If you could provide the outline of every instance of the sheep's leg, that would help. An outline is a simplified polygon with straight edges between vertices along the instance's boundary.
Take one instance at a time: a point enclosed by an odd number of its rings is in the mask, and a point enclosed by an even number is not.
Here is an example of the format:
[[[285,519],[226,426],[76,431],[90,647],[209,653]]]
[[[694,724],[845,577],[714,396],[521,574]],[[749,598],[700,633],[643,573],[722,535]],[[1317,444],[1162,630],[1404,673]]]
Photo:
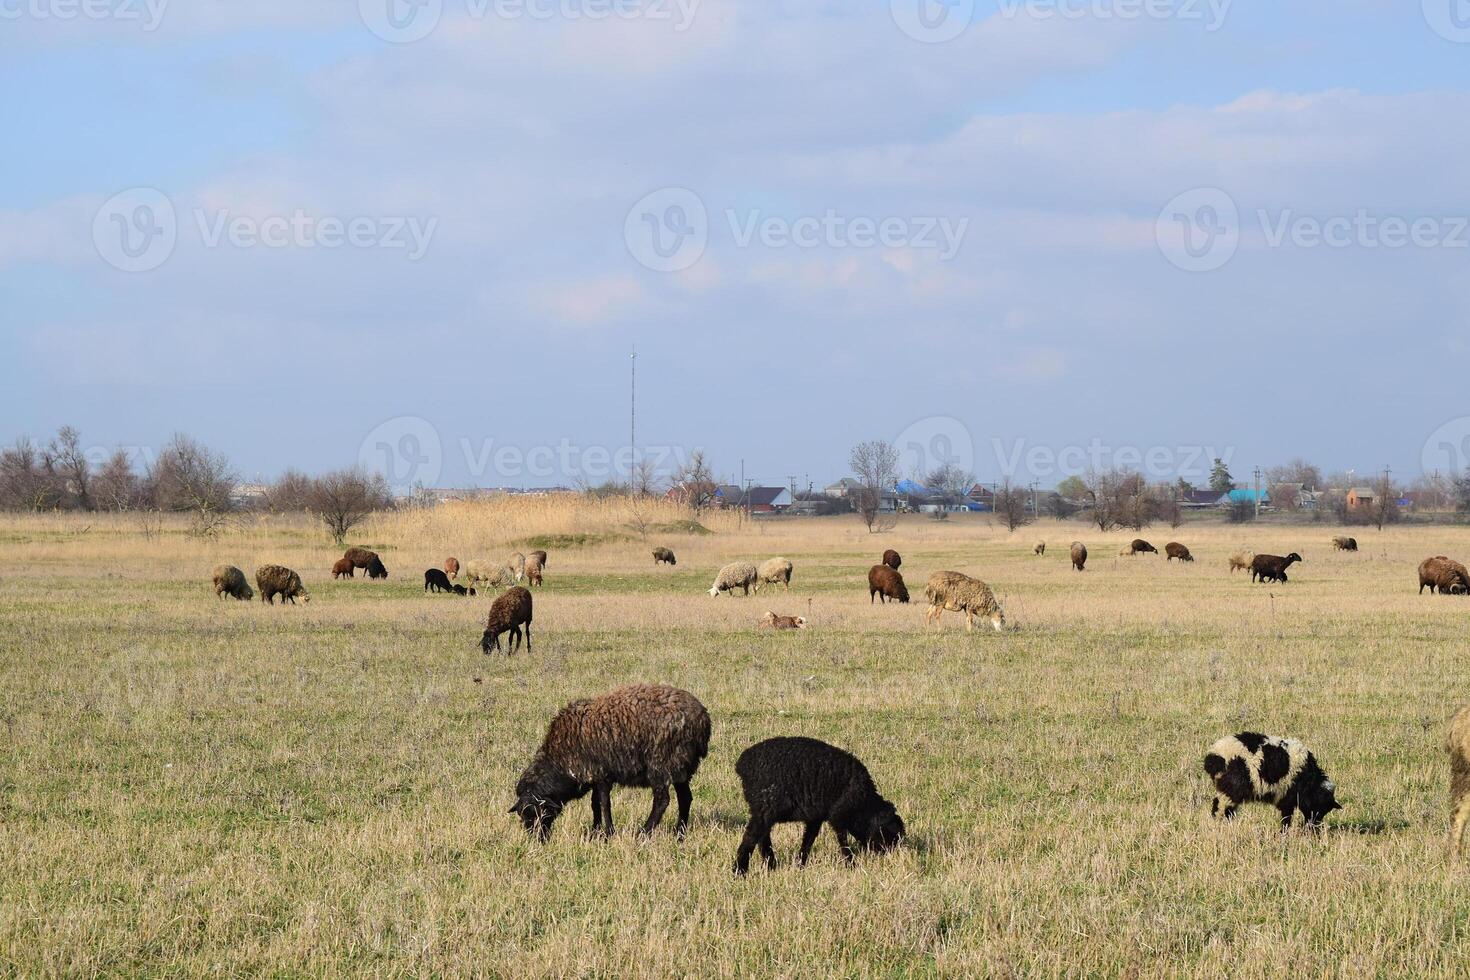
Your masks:
[[[602,823],[601,797],[602,791],[600,785],[594,785],[592,789],[591,798],[591,804],[593,815],[593,819],[591,830],[594,835],[598,834],[601,829]]]
[[[747,872],[751,853],[760,845],[765,852],[764,841],[768,839],[769,833],[769,828],[761,823],[756,817],[752,816],[745,830],[738,849],[734,869],[734,874],[743,875]]]
[[[1276,807],[1280,813],[1282,830],[1285,831],[1290,828],[1294,809],[1296,808],[1294,803],[1284,801]],[[1304,809],[1303,816],[1304,823],[1310,824],[1310,818]]]
[[[678,837],[683,838],[689,823],[690,809],[692,802],[692,794],[688,782],[683,783],[674,783],[673,788],[678,802],[678,821],[676,825],[676,833]]]
[[[841,852],[846,862],[850,865],[855,863],[856,857],[847,832],[834,824],[834,831],[838,841]]]
[[[806,822],[798,858],[798,866],[805,866],[808,860],[810,852],[819,834],[822,824],[821,820]]]
[[[759,843],[760,851],[765,860],[769,870],[775,870],[777,866],[777,862],[771,837],[771,828],[767,826]]]
[[[651,835],[661,822],[669,804],[669,789],[667,785],[652,786],[652,808],[643,829],[644,835]]]
[[[525,644],[528,654],[531,650],[531,625],[529,621],[524,625],[525,635]]]
[[[1467,821],[1470,817],[1470,793],[1462,792],[1455,804],[1450,839],[1451,857],[1458,857],[1461,851],[1464,833]]]
[[[967,608],[965,612],[966,614],[966,633],[972,633],[974,629],[974,615],[973,611]]]
[[[601,786],[601,800],[603,832],[605,836],[610,837],[614,834],[614,826],[611,805],[611,795],[612,783],[603,782]]]

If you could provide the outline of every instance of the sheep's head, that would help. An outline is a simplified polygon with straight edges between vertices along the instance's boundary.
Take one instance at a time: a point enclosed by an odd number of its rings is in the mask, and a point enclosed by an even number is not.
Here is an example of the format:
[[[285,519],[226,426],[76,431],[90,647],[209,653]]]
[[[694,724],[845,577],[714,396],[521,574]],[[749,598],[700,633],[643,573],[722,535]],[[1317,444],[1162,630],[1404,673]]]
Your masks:
[[[714,585],[716,586],[712,586],[708,593],[711,597],[718,597],[720,593],[719,585]]]
[[[1003,631],[1007,625],[1003,608],[997,603],[994,610],[990,616],[990,621],[994,630],[998,633]]]
[[[519,794],[515,804],[510,808],[509,812],[519,815],[526,833],[535,834],[539,841],[544,842],[549,839],[553,824],[563,808],[563,803],[542,797],[530,791],[526,791]]]
[[[803,617],[799,616],[795,618],[795,627],[798,629],[805,629],[807,626],[807,620]]]
[[[501,631],[488,628],[482,633],[481,648],[483,653],[487,655],[496,650],[500,650],[499,636]]]
[[[1335,796],[1335,784],[1329,779],[1324,778],[1319,784],[1301,787],[1298,794],[1299,804],[1306,817],[1306,825],[1314,827],[1319,825],[1331,811],[1342,808]]]
[[[879,803],[871,812],[867,814],[857,836],[864,849],[872,851],[885,852],[892,850],[900,844],[906,832],[905,825],[892,803],[885,800]]]
[[[1303,562],[1304,560],[1300,554],[1292,551],[1287,557],[1287,562]]]

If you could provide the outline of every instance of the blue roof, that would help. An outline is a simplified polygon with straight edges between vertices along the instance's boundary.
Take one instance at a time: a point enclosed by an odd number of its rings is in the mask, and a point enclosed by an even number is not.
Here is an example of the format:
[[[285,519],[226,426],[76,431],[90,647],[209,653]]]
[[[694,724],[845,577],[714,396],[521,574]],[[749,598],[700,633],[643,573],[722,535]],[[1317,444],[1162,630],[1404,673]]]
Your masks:
[[[926,488],[912,480],[906,479],[896,484],[896,492],[903,494],[914,494],[927,495],[929,492]]]
[[[1227,495],[1230,503],[1238,503],[1243,502],[1252,503],[1256,503],[1256,491],[1252,489],[1232,489]],[[1260,493],[1260,499],[1263,504],[1269,501],[1269,492],[1263,489]]]

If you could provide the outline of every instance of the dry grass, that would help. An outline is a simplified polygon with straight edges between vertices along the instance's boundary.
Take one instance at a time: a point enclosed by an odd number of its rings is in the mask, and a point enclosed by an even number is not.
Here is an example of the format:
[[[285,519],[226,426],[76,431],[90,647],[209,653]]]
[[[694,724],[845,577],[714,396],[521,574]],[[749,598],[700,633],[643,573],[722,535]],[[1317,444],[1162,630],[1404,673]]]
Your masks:
[[[1197,563],[1113,557],[1126,537],[1048,522],[1010,536],[982,522],[907,520],[889,535],[870,536],[852,519],[713,527],[717,535],[636,534],[616,502],[584,514],[477,505],[384,518],[352,539],[380,549],[393,574],[387,583],[330,581],[333,548],[319,529],[296,520],[254,520],[209,543],[171,526],[146,538],[129,520],[0,519],[0,971],[17,974],[576,975],[1460,976],[1470,953],[1470,892],[1443,855],[1449,767],[1440,747],[1445,721],[1468,693],[1463,641],[1470,599],[1416,596],[1415,566],[1426,554],[1470,555],[1470,530],[1418,528],[1359,534],[1361,554],[1332,553],[1329,527],[1151,530],[1148,539],[1188,543]],[[713,752],[695,782],[694,826],[688,838],[587,840],[588,804],[574,805],[546,847],[529,843],[507,810],[514,780],[555,709],[571,697],[633,680],[669,681],[696,692],[715,716]],[[748,743],[782,732],[820,736],[856,751],[911,826],[913,847],[845,869],[828,834],[805,871],[729,875],[744,813],[732,762]],[[1299,736],[1317,751],[1345,803],[1323,837],[1276,833],[1274,810],[1248,807],[1231,826],[1211,823],[1200,756],[1215,736],[1245,727]],[[488,600],[423,596],[421,572],[445,557],[499,557],[544,534],[589,535],[589,547],[552,549],[530,657],[484,658],[476,647]],[[926,636],[921,606],[869,606],[864,573],[886,546],[900,550],[911,593],[937,568],[963,570],[992,584],[1018,630],[966,635],[957,616]],[[294,609],[214,600],[207,573],[220,560],[248,570],[269,559],[301,570],[315,601]],[[720,563],[779,554],[796,562],[793,588],[746,599],[702,595]],[[1253,586],[1224,560],[1237,546],[1306,556],[1286,586]],[[766,608],[813,618],[802,633],[757,632],[754,622]],[[613,807],[624,832],[646,813],[647,792],[619,790]],[[1065,544],[1082,538],[1095,556],[1085,574],[1070,571]],[[654,567],[648,550],[663,542],[679,553],[678,567]],[[785,862],[799,833],[788,826],[776,840]]]

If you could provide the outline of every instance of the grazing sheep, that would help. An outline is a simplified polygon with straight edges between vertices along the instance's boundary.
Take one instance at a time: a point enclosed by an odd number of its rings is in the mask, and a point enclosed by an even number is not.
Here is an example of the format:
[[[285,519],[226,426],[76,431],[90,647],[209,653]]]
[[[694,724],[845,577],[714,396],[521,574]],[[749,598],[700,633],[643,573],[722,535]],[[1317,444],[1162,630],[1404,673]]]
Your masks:
[[[884,605],[890,598],[905,604],[911,600],[908,591],[900,573],[887,564],[873,565],[868,574],[871,605],[876,595]]]
[[[451,591],[458,596],[468,596],[472,597],[477,595],[476,589],[472,587],[467,589],[465,586],[458,584],[451,585]]]
[[[1139,554],[1150,553],[1158,554],[1158,550],[1144,539],[1139,538],[1132,541],[1128,544],[1119,552],[1120,556],[1130,556]]]
[[[1335,797],[1335,786],[1322,770],[1311,752],[1297,739],[1271,737],[1251,731],[1221,738],[1212,745],[1204,758],[1204,769],[1215,787],[1216,795],[1211,808],[1212,815],[1229,819],[1243,802],[1256,801],[1273,803],[1280,813],[1283,830],[1290,826],[1294,809],[1300,811],[1308,828],[1317,827],[1332,810],[1341,808]]]
[[[1046,549],[1046,541],[1038,541],[1033,548],[1033,555],[1038,556],[1044,556]]]
[[[762,585],[767,584],[782,584],[789,590],[793,566],[789,560],[783,557],[776,557],[763,562],[757,572],[757,580],[755,584],[755,592],[759,592]]]
[[[250,587],[242,570],[232,565],[221,564],[214,567],[212,574],[213,588],[218,599],[228,594],[237,600],[248,601],[253,599],[255,593]]]
[[[1334,536],[1331,542],[1335,549],[1341,551],[1358,551],[1358,544],[1355,537],[1347,536]]]
[[[732,592],[736,588],[742,588],[744,595],[749,595],[751,587],[755,584],[758,574],[756,567],[750,562],[737,561],[726,565],[718,572],[714,582],[708,593],[712,597],[716,597],[725,592]]]
[[[342,577],[353,578],[355,567],[350,559],[344,557],[336,561],[333,565],[331,570],[333,579],[339,579]]]
[[[366,571],[368,579],[386,579],[388,576],[388,571],[379,558],[374,556],[366,566]]]
[[[451,556],[445,559],[443,566],[443,570],[451,580],[456,579],[460,570],[460,563],[457,558]]]
[[[881,563],[895,570],[899,569],[902,563],[901,555],[895,550],[890,549],[886,549],[881,558]]]
[[[1165,552],[1167,556],[1167,561],[1178,559],[1184,562],[1192,562],[1195,560],[1190,551],[1186,546],[1181,543],[1175,542],[1168,542],[1165,547]]]
[[[1470,815],[1470,704],[1459,709],[1450,722],[1446,737],[1445,747],[1451,758],[1451,801],[1452,823],[1449,841],[1451,856],[1456,858],[1460,855],[1466,822]]]
[[[965,612],[968,632],[973,632],[976,615],[989,619],[996,632],[1001,632],[1005,626],[1004,612],[987,584],[958,572],[940,571],[932,574],[924,590],[930,604],[926,614],[926,627],[932,618],[937,628],[944,611]]]
[[[514,573],[515,581],[519,582],[523,580],[525,571],[526,558],[522,553],[516,552],[511,555],[506,564]]]
[[[1070,557],[1072,565],[1076,571],[1080,572],[1085,571],[1085,565],[1087,560],[1088,554],[1087,548],[1081,542],[1073,541],[1070,547]]]
[[[1285,557],[1269,555],[1256,555],[1250,565],[1252,577],[1252,582],[1259,582],[1278,581],[1285,584],[1288,580],[1286,570],[1292,563],[1304,561],[1298,553],[1293,552]]]
[[[424,591],[443,592],[452,592],[452,586],[446,573],[440,569],[431,568],[424,571]]]
[[[536,555],[545,553],[536,552],[529,556],[525,568],[526,581],[530,585],[540,587],[543,583],[543,561]]]
[[[514,584],[516,576],[514,570],[508,566],[498,565],[485,560],[475,559],[466,562],[463,566],[467,584],[501,588]]]
[[[527,557],[528,561],[534,560],[539,562],[542,567],[546,567],[548,556],[547,552],[543,550],[534,550]]]
[[[522,586],[513,586],[495,599],[491,606],[481,644],[482,653],[488,654],[500,648],[499,636],[507,632],[511,633],[507,643],[507,655],[513,654],[521,640],[523,626],[526,648],[529,653],[532,648],[531,633],[533,602],[531,593]]]
[[[658,547],[653,549],[652,553],[655,564],[666,563],[672,566],[677,564],[675,554],[669,549],[665,547]]]
[[[1427,584],[1432,594],[1464,594],[1470,591],[1470,573],[1463,564],[1441,555],[1425,559],[1418,568],[1420,595]]]
[[[797,865],[804,866],[824,822],[831,825],[844,858],[850,864],[856,860],[851,838],[865,851],[887,852],[900,844],[906,829],[893,804],[881,797],[866,767],[854,755],[822,741],[804,737],[778,737],[762,741],[746,749],[735,763],[750,816],[736,856],[734,871],[738,876],[747,873],[751,853],[758,847],[769,869],[777,867],[770,832],[777,823],[798,822],[805,824]]]
[[[1246,550],[1236,552],[1229,556],[1228,562],[1231,574],[1238,570],[1242,570],[1249,569],[1255,557],[1253,552]]]
[[[659,826],[668,805],[671,784],[678,801],[677,834],[682,837],[688,825],[692,795],[689,785],[707,751],[712,727],[706,708],[689,692],[665,685],[633,684],[596,697],[573,700],[553,717],[542,743],[516,785],[516,802],[509,811],[519,815],[527,832],[535,832],[543,842],[549,837],[553,824],[567,803],[592,791],[593,831],[610,837],[614,831],[610,798],[613,786],[649,787],[652,791],[652,808],[642,830],[649,835]]]
[[[364,548],[352,547],[345,551],[343,557],[347,560],[352,562],[355,567],[362,568],[367,568],[372,561],[379,558],[376,552]]]
[[[758,623],[759,627],[779,630],[806,629],[807,621],[804,617],[779,615],[771,611],[767,611]]]
[[[262,600],[274,605],[274,597],[279,594],[284,601],[290,601],[293,605],[298,596],[305,603],[310,601],[310,597],[298,574],[292,570],[281,565],[269,564],[258,568],[256,576],[257,584]]]

